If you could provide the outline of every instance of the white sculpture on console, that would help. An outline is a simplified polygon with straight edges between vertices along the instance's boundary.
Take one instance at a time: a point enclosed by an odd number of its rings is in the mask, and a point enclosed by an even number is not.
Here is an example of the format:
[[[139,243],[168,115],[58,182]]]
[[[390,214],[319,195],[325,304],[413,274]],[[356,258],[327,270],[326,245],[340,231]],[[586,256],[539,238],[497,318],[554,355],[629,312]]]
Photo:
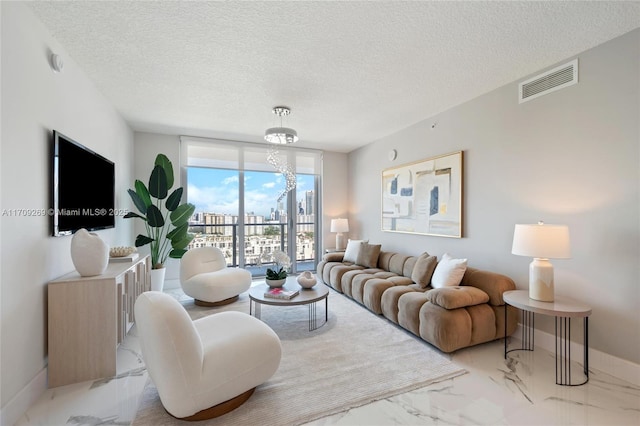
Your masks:
[[[76,269],[81,276],[95,276],[104,273],[108,264],[109,256],[109,247],[96,233],[89,233],[86,229],[82,228],[73,235],[71,243],[71,255],[72,261]]]

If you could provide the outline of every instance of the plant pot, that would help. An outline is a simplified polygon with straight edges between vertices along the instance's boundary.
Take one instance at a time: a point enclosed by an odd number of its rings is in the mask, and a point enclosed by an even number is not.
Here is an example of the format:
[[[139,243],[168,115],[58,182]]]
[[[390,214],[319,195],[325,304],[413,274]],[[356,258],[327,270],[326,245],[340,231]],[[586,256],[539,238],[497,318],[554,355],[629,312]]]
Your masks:
[[[162,267],[164,268],[154,269],[151,270],[151,291],[158,291],[162,292],[164,285],[166,268]]]
[[[283,286],[286,281],[286,279],[282,279],[276,280],[265,279],[265,281],[269,287],[274,288],[278,288]]]

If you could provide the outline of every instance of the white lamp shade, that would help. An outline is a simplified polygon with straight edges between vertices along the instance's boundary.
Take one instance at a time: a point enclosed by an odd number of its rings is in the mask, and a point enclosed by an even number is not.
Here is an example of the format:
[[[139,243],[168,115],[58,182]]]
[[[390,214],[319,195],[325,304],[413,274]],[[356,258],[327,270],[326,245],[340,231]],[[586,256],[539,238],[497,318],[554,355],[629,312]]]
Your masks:
[[[571,257],[569,230],[566,225],[528,224],[516,224],[513,239],[512,254],[537,258],[556,259],[566,259]]]
[[[349,230],[348,219],[338,218],[340,219],[332,219],[331,222],[331,232],[336,232],[341,233],[350,231]]]

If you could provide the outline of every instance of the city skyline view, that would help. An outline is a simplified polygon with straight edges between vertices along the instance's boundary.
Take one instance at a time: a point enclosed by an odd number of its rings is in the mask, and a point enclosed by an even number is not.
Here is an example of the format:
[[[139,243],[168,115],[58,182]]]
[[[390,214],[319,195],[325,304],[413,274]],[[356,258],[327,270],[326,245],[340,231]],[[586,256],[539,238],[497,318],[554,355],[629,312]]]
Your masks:
[[[239,210],[239,172],[234,170],[188,167],[187,172],[187,195],[188,201],[196,206],[195,212],[237,215]],[[245,171],[244,176],[245,183],[244,204],[245,212],[269,218],[271,213],[271,209],[276,209],[278,196],[285,187],[284,175],[276,172],[267,172]],[[300,202],[305,206],[305,192],[314,190],[314,176],[297,174],[297,186],[294,191],[296,195],[296,205]],[[284,198],[281,203],[285,204]]]

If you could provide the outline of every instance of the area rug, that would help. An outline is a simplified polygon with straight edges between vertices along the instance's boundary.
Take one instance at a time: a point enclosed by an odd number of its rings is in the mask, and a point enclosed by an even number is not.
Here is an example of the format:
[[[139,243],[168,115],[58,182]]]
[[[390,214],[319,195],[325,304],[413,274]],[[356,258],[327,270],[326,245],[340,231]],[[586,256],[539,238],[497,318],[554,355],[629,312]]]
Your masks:
[[[455,365],[431,346],[344,296],[332,290],[329,296],[329,318],[327,323],[312,332],[308,331],[308,306],[281,307],[262,306],[261,319],[271,327],[281,339],[283,354],[279,369],[271,379],[259,387],[247,402],[235,410],[217,418],[197,423],[209,426],[225,425],[297,425],[464,374],[465,370]],[[142,395],[139,408],[132,425],[181,425],[186,423],[173,418],[163,409],[155,386],[149,380]],[[206,308],[195,306],[192,299],[182,299],[182,303],[193,319],[227,310],[249,311],[249,298],[245,292],[236,303],[220,308]],[[324,302],[317,303],[318,322],[322,323],[325,317]]]

